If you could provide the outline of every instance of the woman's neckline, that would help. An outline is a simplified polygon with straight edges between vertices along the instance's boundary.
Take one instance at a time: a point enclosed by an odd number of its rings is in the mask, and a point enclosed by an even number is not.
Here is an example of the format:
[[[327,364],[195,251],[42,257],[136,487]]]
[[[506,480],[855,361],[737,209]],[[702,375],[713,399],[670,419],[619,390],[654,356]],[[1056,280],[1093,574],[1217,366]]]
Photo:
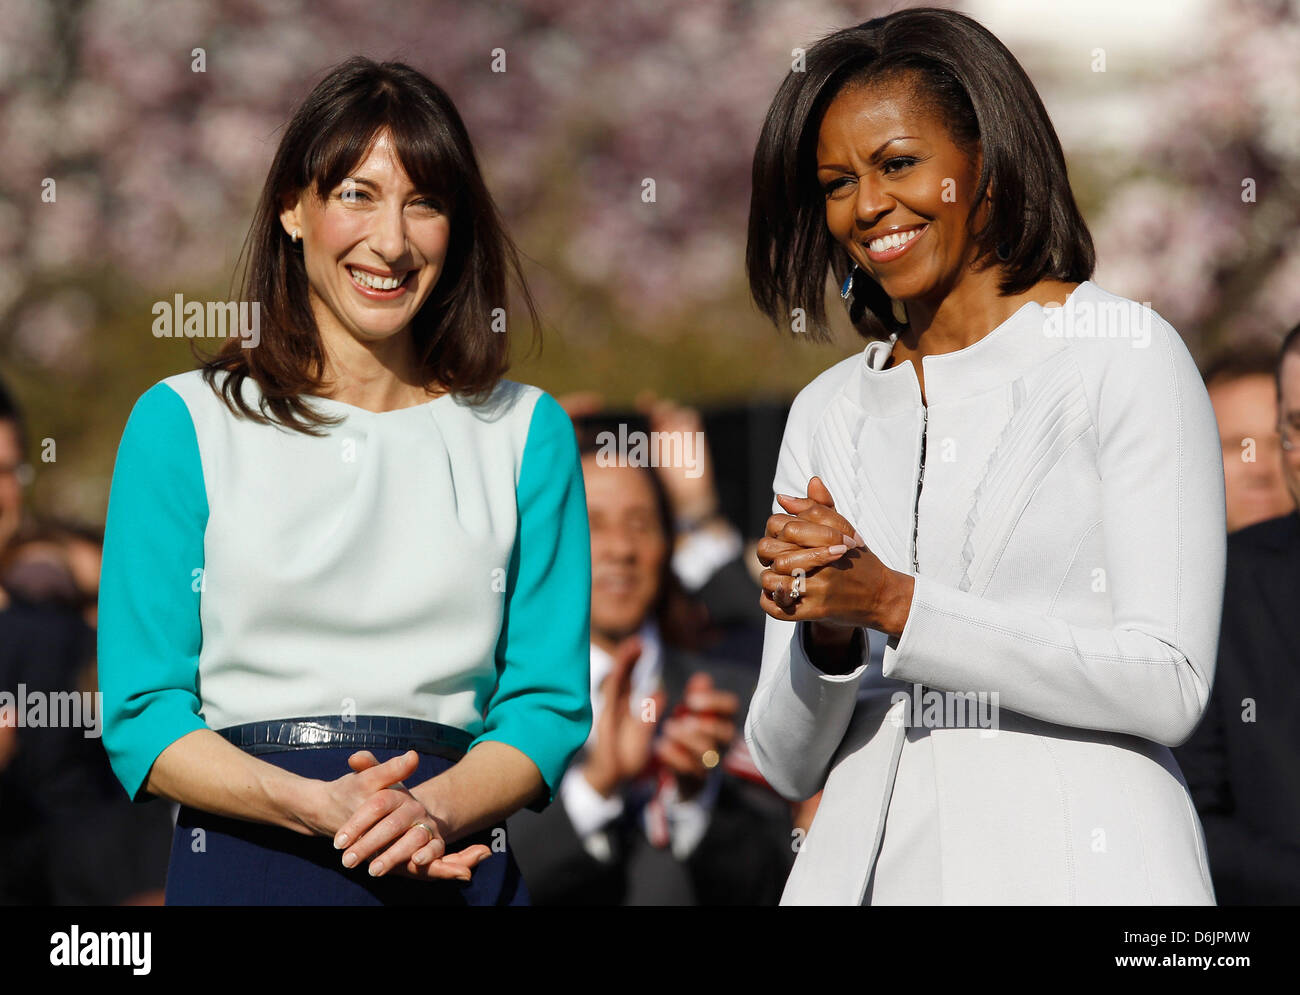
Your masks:
[[[984,344],[1015,323],[1029,308],[1036,306],[1040,308],[1044,307],[1036,301],[1031,300],[1025,302],[1014,312],[976,341],[960,349],[942,353],[926,354],[921,360],[933,360],[943,363],[951,357],[962,357],[971,355]],[[893,365],[889,365],[893,357],[893,350],[900,333],[894,332],[885,340],[881,340],[888,346],[881,368],[872,372],[889,372],[902,367],[907,360],[901,360]],[[1091,280],[1082,280],[1067,296],[1060,306],[1068,307],[1082,288],[1091,284]]]
[[[374,417],[397,414],[427,408],[453,395],[449,390],[437,396],[416,404],[382,411],[377,411],[332,398],[318,395],[300,395],[311,401],[317,401],[343,408],[349,411]]]

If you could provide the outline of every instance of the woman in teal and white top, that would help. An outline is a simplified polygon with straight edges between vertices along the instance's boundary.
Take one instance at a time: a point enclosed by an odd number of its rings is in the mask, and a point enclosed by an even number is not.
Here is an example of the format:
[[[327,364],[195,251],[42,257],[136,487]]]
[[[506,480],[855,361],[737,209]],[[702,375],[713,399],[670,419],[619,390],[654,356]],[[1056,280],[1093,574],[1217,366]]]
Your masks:
[[[500,326],[507,274],[519,275],[517,257],[482,181],[466,131],[445,92],[408,66],[353,59],[331,72],[302,104],[283,135],[253,223],[244,297],[260,303],[258,344],[233,339],[201,369],[165,378],[138,399],[122,437],[110,495],[100,600],[99,664],[105,711],[104,741],[115,771],[132,798],[160,795],[182,803],[168,880],[169,903],[519,903],[528,900],[500,826],[518,808],[545,806],[589,730],[589,539],[581,469],[571,422],[553,398],[537,388],[505,380],[508,347]]]

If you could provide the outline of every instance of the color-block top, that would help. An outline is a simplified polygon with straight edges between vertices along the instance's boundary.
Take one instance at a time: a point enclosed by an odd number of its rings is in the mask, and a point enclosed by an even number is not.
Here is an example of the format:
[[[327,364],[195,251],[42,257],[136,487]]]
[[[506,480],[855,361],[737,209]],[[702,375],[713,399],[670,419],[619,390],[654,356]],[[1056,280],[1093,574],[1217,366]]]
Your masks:
[[[132,798],[141,798],[150,768],[164,748],[190,731],[279,718],[349,714],[421,718],[514,746],[536,763],[551,800],[566,766],[590,731],[589,660],[590,545],[583,480],[573,426],[558,402],[538,388],[506,380],[478,407],[449,394],[413,407],[377,413],[330,399],[310,397],[309,404],[344,419],[318,437],[234,415],[196,370],[160,380],[136,401],[118,451],[109,500],[99,603],[99,668],[105,720],[103,737],[114,771]],[[249,377],[243,394],[256,407],[261,391]]]

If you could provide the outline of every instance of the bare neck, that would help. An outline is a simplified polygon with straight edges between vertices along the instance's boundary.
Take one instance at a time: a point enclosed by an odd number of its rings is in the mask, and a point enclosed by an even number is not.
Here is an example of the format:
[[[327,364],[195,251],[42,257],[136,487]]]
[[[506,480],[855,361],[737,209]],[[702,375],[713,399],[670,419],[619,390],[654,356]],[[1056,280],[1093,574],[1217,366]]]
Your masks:
[[[997,291],[1001,269],[993,267],[978,273],[970,272],[937,299],[909,301],[907,307],[909,323],[897,340],[908,357],[943,354],[963,349],[977,342],[1008,319],[1027,303],[1062,303],[1078,284],[1046,279],[1019,293],[1003,296]]]

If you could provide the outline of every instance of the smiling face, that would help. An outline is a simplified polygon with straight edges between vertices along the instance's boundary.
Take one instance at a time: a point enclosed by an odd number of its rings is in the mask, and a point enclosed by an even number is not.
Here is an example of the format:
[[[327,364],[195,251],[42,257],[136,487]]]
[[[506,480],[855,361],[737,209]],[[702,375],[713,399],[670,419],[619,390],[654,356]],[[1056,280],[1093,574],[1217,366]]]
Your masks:
[[[939,301],[966,275],[979,252],[966,223],[980,169],[978,151],[973,158],[954,142],[939,116],[919,97],[908,76],[898,76],[863,86],[849,86],[832,100],[820,125],[817,150],[817,180],[824,193],[827,228],[848,253],[893,299]]]
[[[637,631],[651,611],[659,592],[668,546],[648,470],[639,467],[600,466],[594,454],[588,454],[582,463],[589,517],[592,559],[591,623],[593,641],[608,648],[621,639]]]
[[[308,190],[282,212],[281,221],[287,232],[300,231],[312,310],[325,341],[346,333],[364,344],[375,344],[405,331],[434,288],[443,269],[450,238],[450,221],[438,202],[414,187],[395,154],[387,132],[380,132],[360,165],[322,201]]]

